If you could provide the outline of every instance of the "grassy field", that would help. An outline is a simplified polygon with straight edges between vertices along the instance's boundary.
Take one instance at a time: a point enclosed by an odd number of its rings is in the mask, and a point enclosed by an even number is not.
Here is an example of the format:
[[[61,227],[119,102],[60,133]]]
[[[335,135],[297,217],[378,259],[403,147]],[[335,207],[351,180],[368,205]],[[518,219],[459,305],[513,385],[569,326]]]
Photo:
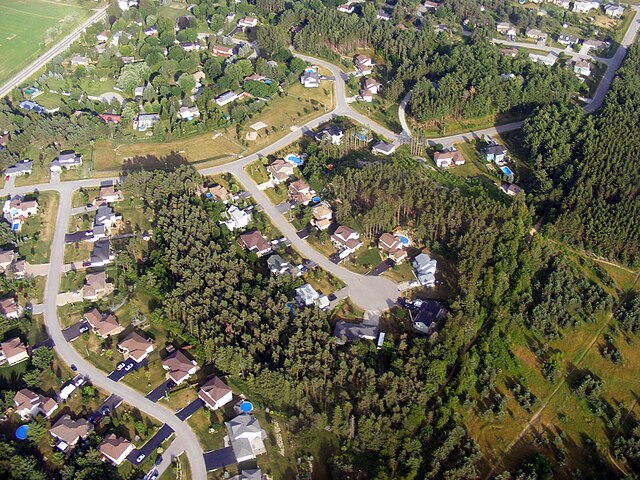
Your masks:
[[[0,0],[0,82],[3,82],[43,52],[52,41],[70,30],[88,15],[88,11],[82,8],[72,0],[59,1],[51,0]],[[59,33],[45,45],[48,29],[53,27],[59,28]]]
[[[94,247],[94,243],[90,242],[79,242],[77,243],[65,244],[64,259],[65,264],[71,263],[79,261],[88,261],[92,252]]]
[[[58,208],[59,197],[56,192],[47,191],[38,193],[37,198],[39,205],[38,210],[38,214],[28,218],[19,233],[19,237],[23,239],[19,243],[19,252],[28,262],[33,264],[46,263],[49,261],[51,241],[53,237]]]
[[[437,136],[448,136],[505,124],[523,119],[521,117],[507,113],[505,114],[489,115],[468,120],[452,121],[446,123],[441,126],[418,126],[412,116],[407,114],[407,120],[413,133],[417,136],[424,136],[428,137]]]
[[[355,110],[370,118],[379,124],[395,132],[401,132],[402,128],[399,122],[398,111],[399,108],[397,104],[390,105],[386,105],[380,102],[379,98],[374,97],[374,102],[370,103],[364,102],[354,102],[351,105]]]

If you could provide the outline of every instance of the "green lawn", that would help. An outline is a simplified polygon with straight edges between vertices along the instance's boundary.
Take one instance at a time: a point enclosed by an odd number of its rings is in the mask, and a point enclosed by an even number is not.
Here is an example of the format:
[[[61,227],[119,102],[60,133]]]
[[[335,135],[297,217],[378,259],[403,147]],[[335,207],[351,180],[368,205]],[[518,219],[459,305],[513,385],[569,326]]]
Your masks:
[[[18,244],[19,253],[30,263],[35,264],[46,263],[49,261],[51,241],[52,241],[55,228],[55,222],[57,217],[59,197],[56,192],[47,191],[45,192],[40,192],[36,195],[39,205],[37,214],[27,219],[23,225],[21,230],[17,235],[19,239]]]
[[[75,208],[82,207],[89,203],[93,203],[99,194],[99,187],[92,187],[90,188],[82,188],[74,191],[72,197],[72,207]]]
[[[81,261],[88,261],[95,245],[91,242],[79,242],[75,243],[65,244],[64,261],[65,264]]]
[[[260,159],[250,164],[245,167],[247,173],[254,181],[258,185],[266,182],[269,180],[269,176],[265,166]]]
[[[395,132],[401,132],[402,128],[399,122],[398,113],[399,108],[397,104],[387,105],[381,102],[378,97],[374,97],[374,101],[372,103],[362,102],[354,102],[351,105],[355,110],[370,118],[379,124]]]
[[[88,12],[72,0],[64,2],[44,0],[0,0],[0,83],[4,81],[34,59],[56,39],[68,32],[83,19],[87,16]],[[47,31],[54,28],[58,31],[47,41]]]

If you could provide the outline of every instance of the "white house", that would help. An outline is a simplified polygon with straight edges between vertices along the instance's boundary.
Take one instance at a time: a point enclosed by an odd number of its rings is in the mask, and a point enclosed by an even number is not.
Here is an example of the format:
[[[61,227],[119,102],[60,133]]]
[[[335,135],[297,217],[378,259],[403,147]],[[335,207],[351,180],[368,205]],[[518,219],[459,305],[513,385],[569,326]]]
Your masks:
[[[57,402],[53,399],[39,394],[28,389],[24,388],[16,392],[13,399],[16,413],[20,416],[23,421],[29,420],[30,418],[34,418],[39,414],[43,414],[47,419],[58,407]]]
[[[337,126],[334,125],[329,127],[322,130],[315,135],[315,140],[320,141],[325,137],[330,138],[332,144],[336,145],[340,145],[344,136],[344,132]]]
[[[434,161],[439,168],[447,168],[453,165],[463,165],[465,162],[465,160],[461,153],[454,148],[453,148],[440,152],[434,152]]]
[[[198,107],[196,106],[189,107],[183,106],[179,109],[178,113],[180,117],[184,120],[186,120],[190,121],[201,116]]]
[[[339,258],[343,259],[350,255],[362,246],[359,233],[352,229],[343,225],[339,226],[331,237],[333,243],[339,251]]]
[[[235,100],[239,98],[240,95],[236,93],[231,91],[227,91],[221,95],[217,97],[216,97],[215,101],[218,106],[224,106],[235,101]]]
[[[82,155],[78,154],[74,152],[66,152],[68,153],[61,154],[55,159],[51,163],[50,167],[50,171],[59,173],[61,170],[66,169],[75,168],[82,165]]]
[[[381,141],[377,143],[372,147],[372,153],[379,155],[383,155],[387,156],[392,154],[397,150],[397,145],[393,143],[391,145],[385,142]]]
[[[295,298],[298,303],[303,306],[308,306],[315,305],[322,309],[328,307],[329,302],[326,296],[321,295],[309,284],[307,283],[295,289]]]
[[[352,5],[346,4],[342,4],[337,7],[337,10],[343,13],[351,14],[354,13],[355,9]]]
[[[220,223],[224,224],[231,231],[246,228],[250,223],[252,219],[252,215],[250,210],[248,208],[244,210],[239,209],[236,205],[232,205],[227,212],[229,219]]]
[[[32,162],[28,160],[24,160],[13,165],[8,167],[5,171],[5,175],[11,177],[21,176],[27,174],[31,174],[32,168]]]
[[[430,287],[435,285],[435,276],[437,265],[437,261],[425,253],[421,253],[413,259],[412,264],[414,268],[414,273],[419,282],[423,286]]]
[[[624,13],[624,7],[620,5],[611,4],[607,4],[605,7],[605,14],[613,18],[621,18]]]
[[[132,120],[132,126],[134,130],[143,131],[148,130],[146,129],[153,128],[160,120],[159,114],[140,114]]]
[[[246,17],[244,18],[239,20],[237,25],[240,27],[245,28],[252,28],[258,25],[258,21],[256,18],[252,17]]]
[[[214,411],[220,408],[226,404],[232,401],[233,395],[232,391],[221,379],[215,376],[200,387],[198,395],[200,399],[204,401],[206,406],[211,410]]]
[[[380,20],[387,21],[391,20],[392,16],[383,10],[381,9],[380,8],[377,12],[376,18]]]
[[[365,81],[365,89],[370,91],[372,94],[377,95],[382,86],[376,79],[372,78],[367,78]]]
[[[105,437],[98,447],[98,450],[103,457],[114,465],[119,466],[133,450],[134,448],[133,444],[128,440],[124,438],[118,437],[115,434],[111,433]]]
[[[320,86],[320,76],[318,72],[309,71],[305,71],[300,78],[301,84],[306,88],[316,88]]]
[[[578,13],[587,13],[594,9],[600,9],[600,2],[594,1],[589,1],[577,0],[573,2],[573,7],[572,11]]]

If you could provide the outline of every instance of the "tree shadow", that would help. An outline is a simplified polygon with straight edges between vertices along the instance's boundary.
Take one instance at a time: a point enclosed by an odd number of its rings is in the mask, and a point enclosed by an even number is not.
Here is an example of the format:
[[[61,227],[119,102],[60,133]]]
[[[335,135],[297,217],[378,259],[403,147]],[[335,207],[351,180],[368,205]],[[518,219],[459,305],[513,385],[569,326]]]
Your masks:
[[[157,169],[171,171],[178,169],[180,166],[189,164],[188,160],[181,154],[173,151],[170,154],[163,156],[152,155],[136,156],[125,159],[122,166],[122,173],[125,174],[138,171],[153,169]]]

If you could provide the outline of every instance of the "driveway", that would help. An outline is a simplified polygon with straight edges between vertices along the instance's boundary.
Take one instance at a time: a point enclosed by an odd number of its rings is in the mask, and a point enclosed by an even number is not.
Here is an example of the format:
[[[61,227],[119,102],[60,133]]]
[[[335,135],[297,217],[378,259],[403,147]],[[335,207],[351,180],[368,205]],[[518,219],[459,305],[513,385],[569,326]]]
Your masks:
[[[174,430],[165,423],[152,438],[140,449],[134,449],[127,458],[128,461],[137,466],[145,459],[143,458],[140,462],[136,461],[140,454],[144,454],[146,458],[155,450],[168,438],[174,433]]]
[[[386,259],[380,263],[370,271],[366,274],[369,276],[378,276],[390,268],[394,266],[394,262],[390,259]]]
[[[120,381],[125,376],[130,373],[135,371],[147,364],[147,360],[146,359],[139,363],[130,358],[124,361],[125,367],[120,370],[115,370],[108,375],[108,378],[116,382]],[[128,365],[133,365],[128,371],[126,369]]]
[[[162,383],[146,395],[146,398],[152,401],[152,402],[156,402],[163,398],[165,394],[169,391],[168,385],[171,380],[167,380]]]
[[[74,324],[66,329],[62,331],[63,337],[64,335],[65,340],[69,342],[74,340],[84,333],[80,331],[83,327],[87,328],[86,332],[90,331],[90,326],[87,321],[82,320]]]
[[[176,415],[179,419],[184,421],[193,415],[196,411],[205,406],[204,401],[198,398],[192,402],[188,405],[176,413]]]
[[[207,471],[212,471],[230,465],[236,464],[238,463],[234,453],[232,447],[227,447],[221,449],[204,453],[204,459]]]
[[[70,233],[65,235],[65,243],[73,243],[87,241],[92,240],[93,236],[93,230],[88,230],[86,231],[81,231]]]

